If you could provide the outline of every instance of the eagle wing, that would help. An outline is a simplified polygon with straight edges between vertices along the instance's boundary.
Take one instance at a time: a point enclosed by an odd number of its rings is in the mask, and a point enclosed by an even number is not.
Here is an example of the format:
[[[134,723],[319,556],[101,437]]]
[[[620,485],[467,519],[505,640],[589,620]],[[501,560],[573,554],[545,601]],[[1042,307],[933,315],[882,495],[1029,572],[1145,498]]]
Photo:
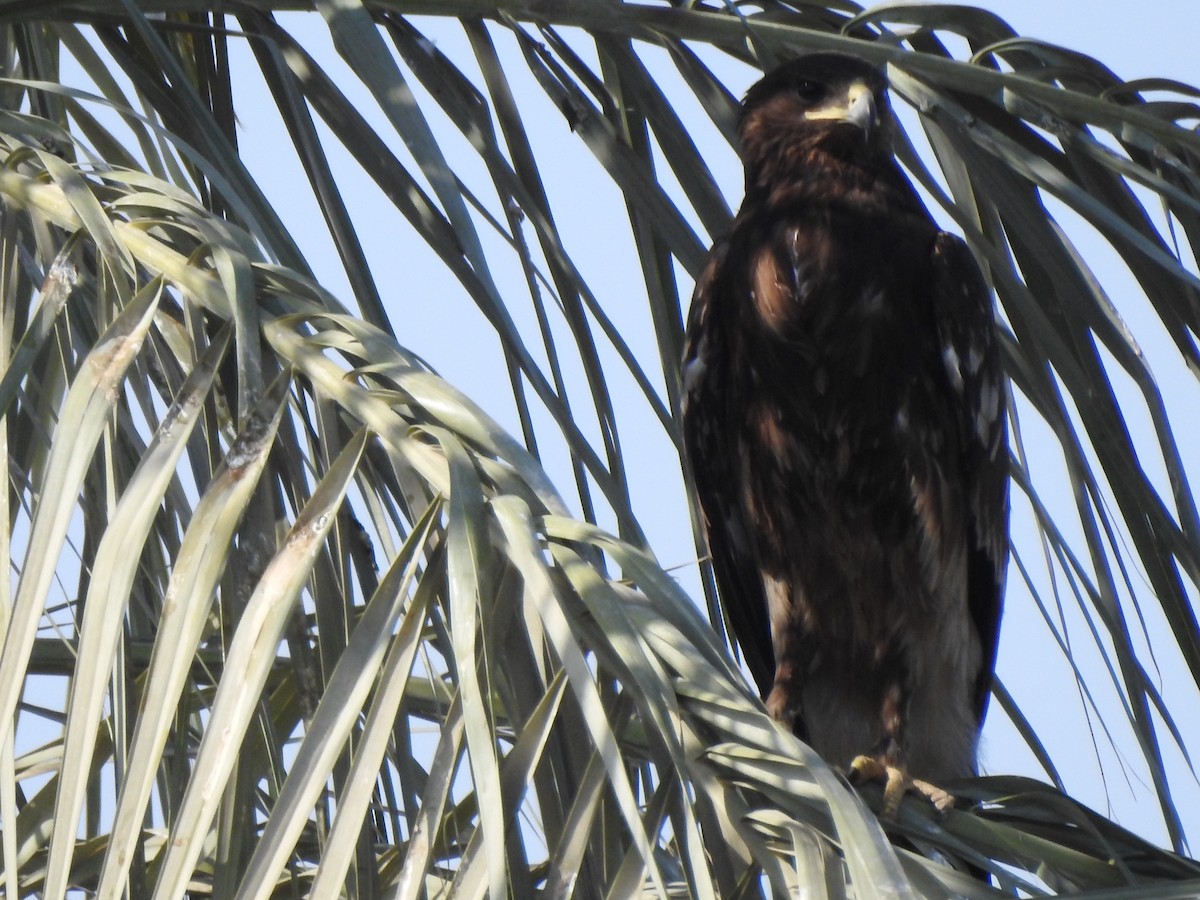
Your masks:
[[[981,644],[982,658],[972,700],[978,721],[982,724],[993,679],[1007,557],[1008,463],[1004,378],[990,291],[970,250],[962,240],[948,233],[939,233],[933,245],[933,311],[947,376],[960,401],[954,405],[962,456],[967,518],[967,603]]]
[[[711,412],[731,400],[723,375],[730,350],[724,343],[728,336],[710,321],[714,306],[713,293],[720,289],[717,280],[729,248],[726,242],[718,242],[711,252],[708,264],[697,283],[690,308],[683,362],[684,443],[705,526],[712,566],[722,597],[721,606],[761,695],[765,697],[772,684],[775,666],[768,607],[749,523],[745,521],[741,499],[730,488],[741,480],[736,468],[745,455],[737,437],[719,424]]]

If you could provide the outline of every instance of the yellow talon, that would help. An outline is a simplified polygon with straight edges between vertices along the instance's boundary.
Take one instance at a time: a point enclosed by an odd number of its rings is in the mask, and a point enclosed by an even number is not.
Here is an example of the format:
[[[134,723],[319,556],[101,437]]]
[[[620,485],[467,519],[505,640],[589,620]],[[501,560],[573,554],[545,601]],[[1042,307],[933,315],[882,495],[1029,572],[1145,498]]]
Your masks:
[[[911,790],[921,794],[930,800],[939,812],[944,812],[954,806],[955,798],[945,790],[923,780],[911,778],[903,768],[886,764],[873,756],[859,755],[850,763],[848,776],[851,783],[857,784],[873,780],[884,784],[882,814],[885,818],[896,818],[903,795]]]

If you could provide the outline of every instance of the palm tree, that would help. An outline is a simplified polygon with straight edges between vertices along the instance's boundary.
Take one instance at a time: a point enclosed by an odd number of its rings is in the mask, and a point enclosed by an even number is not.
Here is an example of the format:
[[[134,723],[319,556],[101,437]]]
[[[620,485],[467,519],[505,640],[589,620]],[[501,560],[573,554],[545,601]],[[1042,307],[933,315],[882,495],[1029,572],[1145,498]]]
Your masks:
[[[1007,893],[1096,888],[1099,896],[1193,897],[1200,867],[1069,800],[1115,752],[1158,802],[1155,825],[1176,853],[1198,834],[1179,813],[1192,786],[1187,711],[1200,687],[1200,633],[1192,607],[1200,577],[1200,523],[1190,485],[1196,452],[1178,440],[1200,372],[1200,147],[1194,89],[1164,81],[1124,84],[1094,59],[1022,38],[982,10],[900,5],[864,13],[851,3],[626,3],[591,0],[332,0],[296,1],[0,0],[4,78],[0,85],[0,397],[10,482],[0,522],[15,577],[0,587],[0,851],[6,896],[183,896],[750,896],[790,890],[860,896],[991,896],[979,869]],[[993,708],[1043,781],[998,774],[955,787],[978,805],[939,817],[915,800],[885,823],[819,759],[768,719],[723,644],[722,618],[677,471],[680,314],[710,238],[725,228],[738,187],[732,136],[736,94],[759,68],[811,48],[850,51],[887,67],[905,127],[896,144],[903,164],[985,263],[1002,306],[1013,418],[1015,521],[1009,611],[1052,645],[1024,665],[1059,671],[1094,730],[1054,728],[1018,662],[997,683]],[[1136,298],[1110,297],[1100,259],[1127,267]],[[452,384],[455,372],[510,423],[517,439]],[[1077,248],[1068,219],[1095,233]]]

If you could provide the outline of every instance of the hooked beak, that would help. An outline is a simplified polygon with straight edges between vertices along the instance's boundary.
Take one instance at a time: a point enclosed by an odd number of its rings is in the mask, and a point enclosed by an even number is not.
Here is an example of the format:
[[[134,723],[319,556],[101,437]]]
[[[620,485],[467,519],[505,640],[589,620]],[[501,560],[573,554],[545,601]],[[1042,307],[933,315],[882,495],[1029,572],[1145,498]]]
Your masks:
[[[869,137],[879,122],[878,108],[873,94],[869,86],[864,81],[855,81],[848,89],[843,100],[836,101],[827,106],[809,111],[805,114],[805,118],[811,120],[827,120],[847,122],[856,126],[863,131],[865,137]]]
[[[878,112],[873,93],[863,82],[856,82],[850,88],[847,96],[848,104],[846,110],[847,121],[851,122],[868,134],[873,130],[878,123]]]

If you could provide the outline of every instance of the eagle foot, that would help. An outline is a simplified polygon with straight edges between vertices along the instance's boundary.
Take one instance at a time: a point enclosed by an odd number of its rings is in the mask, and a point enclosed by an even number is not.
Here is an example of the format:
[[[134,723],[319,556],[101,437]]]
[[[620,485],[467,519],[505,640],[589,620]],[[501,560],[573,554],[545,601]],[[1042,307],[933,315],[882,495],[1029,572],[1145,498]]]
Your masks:
[[[954,806],[955,798],[945,790],[924,780],[912,778],[904,768],[888,764],[873,756],[859,755],[850,764],[847,776],[851,783],[856,785],[869,781],[878,781],[884,783],[882,815],[893,820],[898,812],[901,801],[906,792],[913,791],[925,796],[941,814]]]

